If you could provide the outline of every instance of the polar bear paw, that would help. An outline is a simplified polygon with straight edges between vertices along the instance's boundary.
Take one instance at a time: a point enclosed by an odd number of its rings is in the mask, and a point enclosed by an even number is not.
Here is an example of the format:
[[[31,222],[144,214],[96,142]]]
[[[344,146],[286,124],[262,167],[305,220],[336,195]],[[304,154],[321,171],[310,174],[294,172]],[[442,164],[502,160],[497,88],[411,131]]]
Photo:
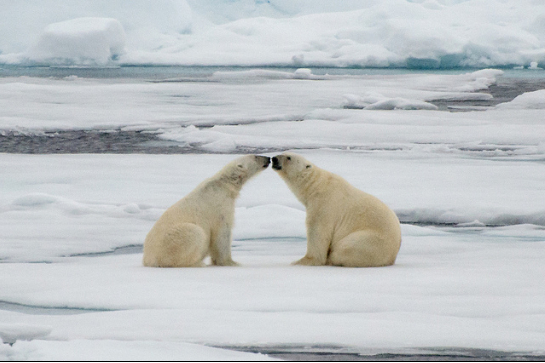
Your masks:
[[[213,265],[222,266],[240,266],[240,264],[232,260],[229,260],[225,261],[217,262],[219,261],[213,261]]]
[[[316,259],[305,256],[305,257],[302,258],[292,263],[292,265],[296,265],[313,266],[321,266],[325,264],[323,263],[322,263]]]

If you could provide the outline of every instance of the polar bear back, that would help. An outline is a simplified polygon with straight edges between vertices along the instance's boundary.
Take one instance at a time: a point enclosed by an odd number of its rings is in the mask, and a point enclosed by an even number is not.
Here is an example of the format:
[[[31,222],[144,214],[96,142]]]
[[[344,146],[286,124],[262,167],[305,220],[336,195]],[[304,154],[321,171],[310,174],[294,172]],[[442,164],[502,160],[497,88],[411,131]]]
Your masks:
[[[184,223],[192,223],[201,227],[209,238],[212,230],[214,230],[218,224],[222,222],[229,225],[233,224],[234,215],[231,211],[234,207],[235,202],[233,198],[229,198],[221,188],[214,187],[214,181],[208,180],[202,183],[194,190],[186,196],[167,209],[157,222],[150,232],[154,230],[161,231],[165,230],[165,226],[169,226]]]
[[[386,204],[374,196],[360,190],[349,183],[340,176],[313,165],[311,178],[316,180],[308,182],[311,186],[308,191],[307,200],[307,216],[317,215],[323,223],[331,223],[334,229],[332,241],[340,240],[352,232],[359,230],[371,230],[377,232],[393,241],[401,241],[401,233],[397,216]]]

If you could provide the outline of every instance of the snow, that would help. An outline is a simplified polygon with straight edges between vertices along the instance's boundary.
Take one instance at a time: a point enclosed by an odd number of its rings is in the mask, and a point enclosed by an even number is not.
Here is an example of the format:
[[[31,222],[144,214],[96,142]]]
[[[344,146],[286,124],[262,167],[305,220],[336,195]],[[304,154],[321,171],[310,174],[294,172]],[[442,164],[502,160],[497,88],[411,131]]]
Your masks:
[[[321,76],[312,74],[312,70],[307,68],[299,68],[292,73],[283,71],[278,71],[258,69],[254,69],[234,72],[222,71],[213,72],[211,79],[213,81],[242,81],[246,82],[251,81],[256,81],[262,79],[302,79],[309,79],[318,80],[331,78],[327,76]]]
[[[244,265],[239,268],[168,269],[147,269],[141,266],[141,254],[88,258],[72,258],[64,263],[42,264],[24,264],[24,273],[20,264],[2,264],[2,272],[14,277],[4,284],[5,299],[55,306],[107,307],[119,310],[68,315],[33,315],[4,311],[0,313],[4,322],[36,322],[53,328],[49,338],[38,343],[53,349],[63,341],[68,349],[74,340],[95,341],[117,341],[120,349],[138,345],[147,350],[155,342],[187,342],[223,345],[300,344],[337,344],[365,349],[436,347],[448,346],[519,351],[542,351],[544,295],[540,280],[543,270],[543,231],[534,239],[513,241],[514,231],[501,231],[491,234],[485,233],[477,239],[462,232],[443,232],[425,228],[405,226],[402,252],[395,267],[380,269],[300,268],[287,265],[303,250],[263,241],[256,243],[259,247],[239,242],[243,248],[235,248],[234,257]],[[42,276],[39,282],[30,276]]]
[[[53,138],[58,130],[125,131],[152,132],[169,144],[194,147],[199,153],[172,155],[42,155],[0,154],[0,332],[0,350],[0,359],[25,360],[140,360],[258,360],[270,357],[211,347],[292,345],[301,346],[337,345],[358,352],[408,352],[423,348],[461,347],[544,354],[545,292],[542,287],[545,252],[545,209],[543,203],[545,140],[542,91],[524,93],[510,102],[466,112],[449,112],[425,106],[439,100],[491,100],[488,88],[505,74],[493,69],[454,74],[323,75],[304,69],[225,71],[158,82],[133,79],[113,79],[0,77],[0,133]],[[274,171],[266,170],[245,186],[237,203],[232,257],[241,267],[186,269],[143,268],[141,248],[145,236],[162,212],[233,158],[254,148],[269,157],[289,148],[387,203],[402,220],[402,247],[393,267],[365,269],[290,266],[306,251],[305,210]],[[427,2],[421,6],[454,6],[455,2]],[[398,107],[366,108],[380,102]],[[540,70],[522,70],[539,76]]]
[[[12,344],[19,340],[20,341],[30,341],[38,338],[42,338],[48,336],[51,332],[51,328],[42,326],[35,326],[23,324],[0,324],[0,342]]]
[[[400,98],[387,98],[380,94],[370,92],[361,97],[351,94],[344,95],[345,100],[344,107],[347,108],[373,110],[392,110],[396,109],[415,110],[419,109],[438,110],[437,106],[427,102],[417,101]]]
[[[183,0],[139,1],[119,0],[108,1],[78,0],[67,2],[55,0],[17,2],[2,0],[0,5],[4,10],[0,16],[0,63],[15,64],[31,64],[36,61],[42,64],[86,65],[107,63],[111,65],[258,65],[360,67],[448,68],[465,67],[526,67],[532,69],[542,68],[545,62],[545,4],[539,0],[435,0],[419,1],[397,0],[377,1],[355,0],[332,3],[326,0],[270,1],[236,0]],[[69,52],[62,51],[63,40],[70,39],[70,33],[88,38],[97,32],[83,32],[87,27],[72,24],[88,17],[117,19],[116,31],[102,32],[103,39],[86,44],[72,43]],[[125,52],[106,55],[104,44],[118,44],[122,28],[126,33]],[[69,21],[72,25],[62,27],[62,32],[51,30]],[[41,52],[36,54],[36,42]]]

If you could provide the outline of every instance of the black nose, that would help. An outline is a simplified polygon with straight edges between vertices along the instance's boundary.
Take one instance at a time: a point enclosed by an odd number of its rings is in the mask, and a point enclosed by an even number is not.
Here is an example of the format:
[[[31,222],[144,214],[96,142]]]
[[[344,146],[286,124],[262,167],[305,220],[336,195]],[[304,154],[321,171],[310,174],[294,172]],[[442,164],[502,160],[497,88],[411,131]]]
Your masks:
[[[281,165],[280,167],[279,161],[277,157],[273,157],[272,160],[272,164],[273,162],[272,168],[276,170],[281,170]]]
[[[268,165],[269,165],[271,161],[269,157],[268,158],[267,156],[266,161],[264,165],[264,168],[268,167]]]

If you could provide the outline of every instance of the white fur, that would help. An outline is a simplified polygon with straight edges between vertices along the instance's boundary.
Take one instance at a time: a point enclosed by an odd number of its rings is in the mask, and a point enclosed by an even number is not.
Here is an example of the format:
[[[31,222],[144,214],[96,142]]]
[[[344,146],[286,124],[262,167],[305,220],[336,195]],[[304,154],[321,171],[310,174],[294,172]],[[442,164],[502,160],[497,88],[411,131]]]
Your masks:
[[[234,220],[235,202],[244,183],[267,167],[269,163],[269,158],[263,156],[247,155],[236,159],[227,165],[215,175],[199,184],[193,191],[165,211],[152,228],[145,239],[143,261],[144,266],[161,267],[183,267],[204,266],[203,259],[209,255],[214,265],[230,266],[238,264],[232,260],[231,253],[232,229]]]
[[[393,211],[377,198],[354,187],[341,177],[325,170],[319,168],[301,156],[293,153],[284,153],[273,158],[273,166],[299,200],[305,205],[307,213],[306,221],[307,233],[307,254],[293,264],[308,265],[331,265],[357,267],[385,266],[394,264],[401,242],[401,232],[399,220]]]

